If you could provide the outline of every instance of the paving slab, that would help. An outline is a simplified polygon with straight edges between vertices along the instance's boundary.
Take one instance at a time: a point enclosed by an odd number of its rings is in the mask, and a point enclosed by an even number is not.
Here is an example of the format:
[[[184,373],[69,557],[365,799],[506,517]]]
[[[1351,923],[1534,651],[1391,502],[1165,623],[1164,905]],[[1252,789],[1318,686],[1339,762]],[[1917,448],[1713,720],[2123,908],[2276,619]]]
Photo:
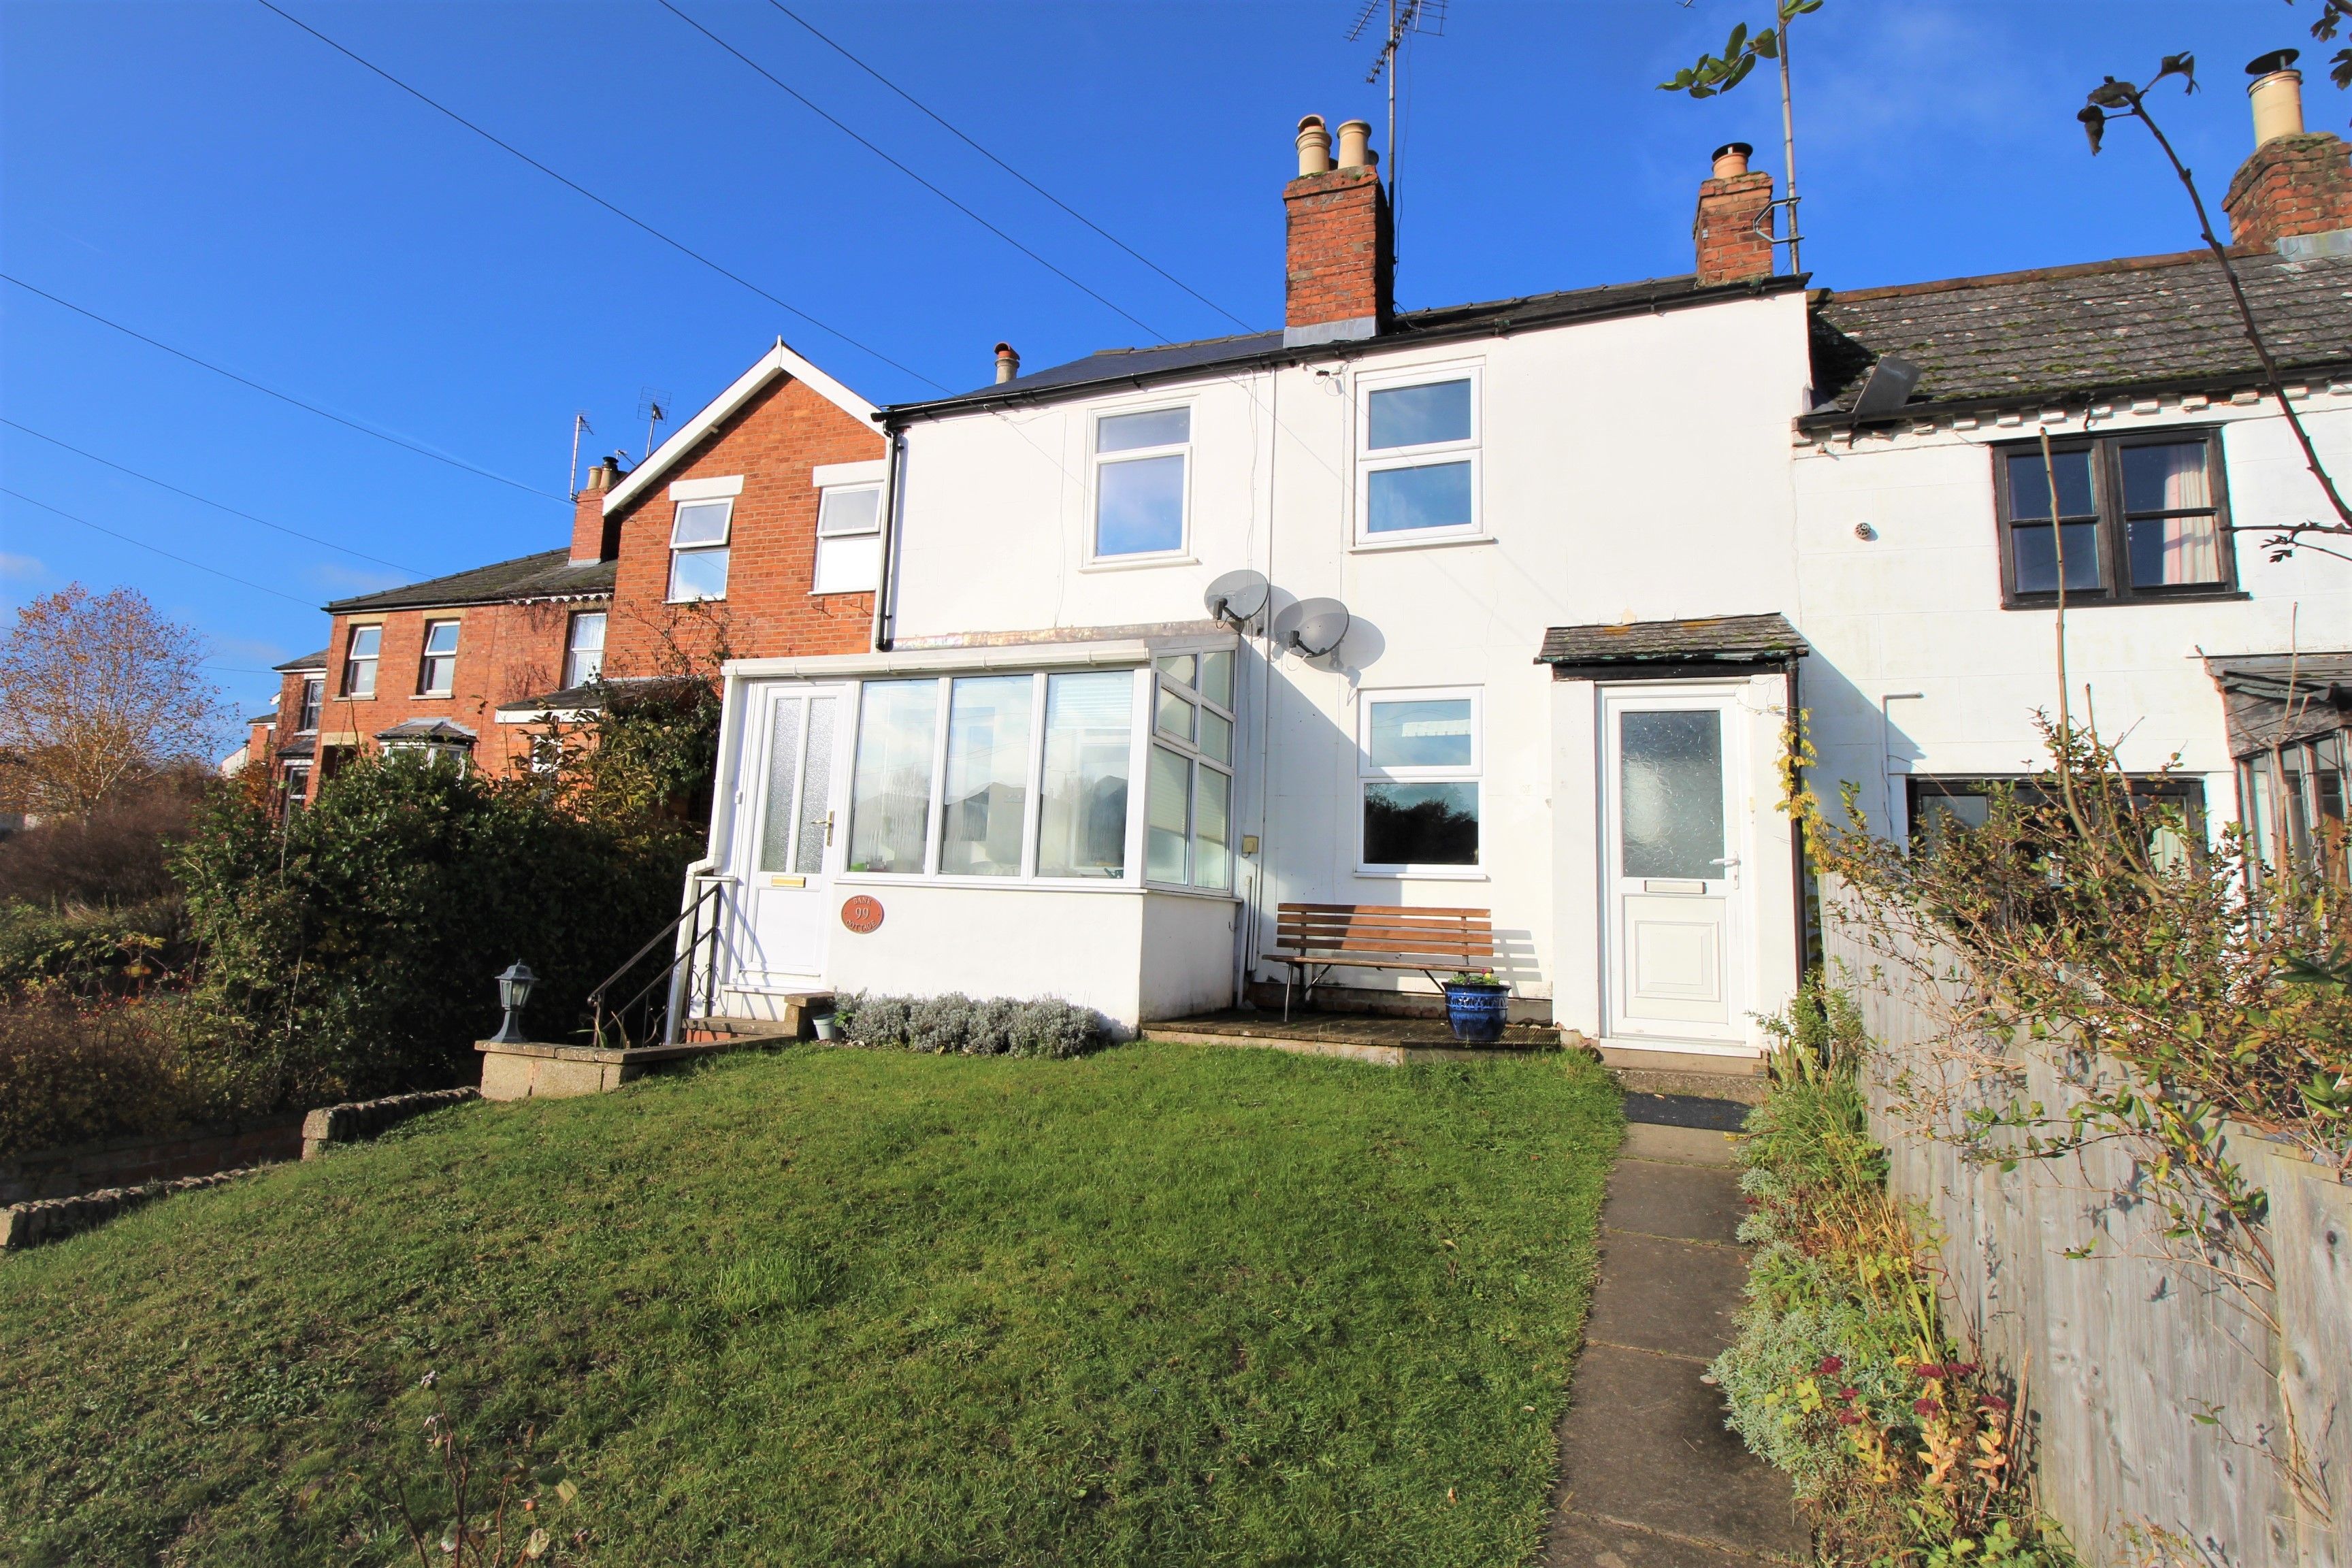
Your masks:
[[[1696,1364],[1712,1359],[1736,1338],[1734,1316],[1742,1301],[1748,1255],[1744,1248],[1690,1243],[1623,1233],[1609,1233],[1602,1237],[1601,1280],[1586,1329],[1588,1341],[1687,1358]]]
[[[1601,1218],[1604,1228],[1695,1241],[1736,1243],[1738,1225],[1746,1212],[1733,1169],[1623,1156],[1612,1173]]]
[[[1628,1121],[1622,1154],[1628,1158],[1726,1167],[1734,1165],[1735,1143],[1724,1132],[1702,1128]]]
[[[1809,1536],[1796,1518],[1787,1480],[1750,1453],[1727,1426],[1719,1393],[1699,1381],[1702,1368],[1689,1360],[1589,1342],[1577,1367],[1571,1405],[1561,1427],[1564,1484],[1556,1526],[1574,1516],[1622,1522],[1631,1530],[1702,1544],[1733,1555],[1796,1557],[1810,1552]]]
[[[1556,1518],[1549,1533],[1544,1563],[1547,1568],[1759,1568],[1774,1560],[1677,1539],[1604,1519],[1570,1511]]]

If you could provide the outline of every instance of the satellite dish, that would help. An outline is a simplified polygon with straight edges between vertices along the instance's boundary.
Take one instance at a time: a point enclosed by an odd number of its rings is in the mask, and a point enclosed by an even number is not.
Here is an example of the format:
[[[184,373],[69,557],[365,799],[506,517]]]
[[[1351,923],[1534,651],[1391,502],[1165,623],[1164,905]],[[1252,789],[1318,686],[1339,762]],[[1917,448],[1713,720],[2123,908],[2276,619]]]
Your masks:
[[[1276,645],[1296,650],[1307,658],[1321,658],[1336,649],[1348,632],[1351,617],[1346,606],[1337,599],[1318,598],[1297,601],[1276,616],[1272,631]]]
[[[1245,627],[1264,611],[1271,595],[1267,578],[1253,570],[1241,569],[1220,575],[1206,588],[1204,604],[1213,618],[1238,628]]]
[[[1876,360],[1858,393],[1852,410],[1852,418],[1857,422],[1884,416],[1900,410],[1921,381],[1922,369],[1916,364],[1889,353]]]

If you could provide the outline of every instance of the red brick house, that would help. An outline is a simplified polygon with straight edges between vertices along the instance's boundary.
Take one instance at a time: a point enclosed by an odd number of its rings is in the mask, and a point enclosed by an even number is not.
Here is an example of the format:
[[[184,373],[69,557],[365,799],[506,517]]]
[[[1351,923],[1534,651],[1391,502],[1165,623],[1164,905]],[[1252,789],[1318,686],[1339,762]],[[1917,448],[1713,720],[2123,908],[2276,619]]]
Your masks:
[[[886,447],[870,404],[781,342],[632,471],[606,459],[576,496],[572,541],[563,547],[327,605],[332,626],[326,648],[277,667],[284,679],[273,726],[257,726],[247,750],[255,761],[266,752],[273,778],[288,801],[305,802],[344,757],[387,748],[417,747],[501,775],[529,767],[550,713],[575,717],[597,700],[596,682],[656,677],[709,664],[714,655],[768,656],[857,651],[867,647],[880,562],[880,501]]]

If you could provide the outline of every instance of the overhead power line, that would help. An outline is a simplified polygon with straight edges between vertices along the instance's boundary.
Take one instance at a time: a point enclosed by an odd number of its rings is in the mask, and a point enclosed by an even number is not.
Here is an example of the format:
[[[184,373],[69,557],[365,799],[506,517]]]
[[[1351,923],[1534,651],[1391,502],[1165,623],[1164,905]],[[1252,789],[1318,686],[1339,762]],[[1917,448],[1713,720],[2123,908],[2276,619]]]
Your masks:
[[[1252,324],[1204,295],[1027,176],[852,52],[778,0],[769,0],[775,8],[943,129],[1073,218],[1171,284],[1247,332],[1257,331]]]
[[[1027,258],[1162,343],[1172,340],[1166,334],[1067,272],[847,125],[669,1],[657,0],[658,4],[814,113]]]
[[[1,416],[0,424],[85,458],[178,495],[292,537],[421,577],[426,574],[420,569],[356,551],[334,542],[295,530],[200,495],[99,456]]]
[[[310,601],[224,572],[193,560],[159,548],[8,488],[0,487],[0,495],[9,496],[145,551],[248,588],[285,599],[311,610],[319,607]]]
[[[610,202],[434,99],[268,0],[255,2],[412,97],[636,228],[822,331],[889,366],[944,393],[946,386],[814,316]]]
[[[10,275],[0,274],[1,279],[159,350],[276,399],[354,430],[436,460],[530,493],[559,500],[565,499],[443,453],[414,440],[362,423],[289,395],[157,340]]]

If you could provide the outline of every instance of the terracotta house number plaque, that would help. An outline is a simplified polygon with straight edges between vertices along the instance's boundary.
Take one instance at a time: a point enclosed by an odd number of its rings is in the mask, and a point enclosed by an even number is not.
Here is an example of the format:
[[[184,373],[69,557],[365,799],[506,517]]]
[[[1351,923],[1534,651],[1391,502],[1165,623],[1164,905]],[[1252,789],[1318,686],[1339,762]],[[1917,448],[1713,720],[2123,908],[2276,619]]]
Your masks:
[[[842,923],[851,931],[865,934],[877,930],[884,921],[884,908],[877,900],[870,896],[860,894],[848,899],[841,908]]]

